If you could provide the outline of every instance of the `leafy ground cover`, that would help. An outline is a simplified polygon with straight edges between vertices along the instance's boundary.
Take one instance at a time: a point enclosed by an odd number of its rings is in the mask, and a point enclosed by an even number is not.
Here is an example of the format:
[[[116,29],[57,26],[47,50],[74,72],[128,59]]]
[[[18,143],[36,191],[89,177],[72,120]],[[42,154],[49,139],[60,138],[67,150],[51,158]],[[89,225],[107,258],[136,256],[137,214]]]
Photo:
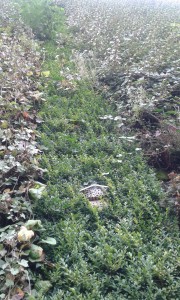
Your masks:
[[[151,164],[170,170],[179,168],[180,131],[179,126],[179,92],[180,88],[179,79],[179,43],[180,5],[167,4],[164,0],[164,5],[157,1],[108,1],[104,0],[95,2],[67,0],[68,22],[73,31],[75,40],[79,47],[73,54],[78,66],[81,66],[80,70],[83,75],[82,63],[86,60],[86,72],[94,79],[94,85],[102,91],[105,97],[113,102],[121,119],[121,129],[125,130],[127,125],[127,132],[130,126],[137,129],[137,137],[142,145]]]
[[[95,2],[68,0],[66,4],[68,23],[73,33],[75,41],[78,46],[73,52],[73,56],[78,71],[84,79],[89,76],[93,82],[95,89],[99,90],[105,98],[113,104],[116,109],[119,120],[117,124],[117,131],[127,137],[132,131],[149,164],[157,169],[157,175],[168,182],[167,186],[164,186],[171,203],[176,206],[177,215],[179,212],[179,201],[180,185],[179,181],[180,159],[179,94],[180,87],[179,78],[179,42],[180,6],[176,3],[170,3],[158,1],[114,1],[110,2],[105,0]]]
[[[91,83],[80,74],[72,57],[75,47],[70,36],[63,26],[61,34],[55,45],[46,43],[46,59],[44,70],[50,70],[50,77],[44,84],[48,92],[47,100],[42,109],[40,114],[44,121],[42,128],[41,142],[47,148],[42,158],[42,166],[48,169],[47,177],[48,183],[46,196],[36,203],[36,212],[45,224],[48,235],[56,237],[57,246],[49,251],[49,257],[55,261],[56,268],[50,272],[45,272],[47,279],[51,281],[53,287],[46,299],[177,299],[179,292],[179,232],[176,217],[167,210],[159,206],[164,195],[153,171],[147,167],[136,143],[132,142],[133,137],[131,132],[128,136],[129,140],[117,131],[117,125],[121,120],[113,103],[98,95]],[[104,200],[108,203],[108,207],[100,211],[90,205],[89,201],[80,192],[80,188],[92,183],[99,183],[109,187],[108,192]]]
[[[41,135],[38,141],[38,147],[43,150],[41,161],[41,169],[48,169],[43,178],[46,182],[47,186],[43,196],[35,197],[31,202],[36,219],[40,219],[44,225],[45,230],[42,234],[42,238],[51,237],[50,244],[56,237],[57,245],[52,248],[48,246],[43,247],[48,259],[55,263],[43,266],[40,271],[34,267],[33,272],[37,282],[33,291],[29,291],[30,296],[25,295],[22,288],[21,296],[17,290],[14,296],[29,299],[108,299],[178,299],[180,290],[179,231],[177,219],[174,213],[167,208],[163,208],[160,203],[165,197],[153,170],[149,168],[143,158],[138,144],[132,131],[126,132],[120,131],[122,120],[115,102],[100,95],[94,88],[95,81],[90,81],[85,61],[78,65],[75,55],[79,49],[79,44],[65,24],[64,10],[58,9],[60,22],[59,26],[50,38],[45,34],[45,42],[41,42],[43,63],[39,72],[45,75],[38,80],[38,95],[43,92],[46,99],[42,106],[37,118],[44,121],[41,125]],[[109,187],[104,200],[109,205],[101,210],[92,207],[87,198],[80,192],[81,188],[95,182]],[[22,243],[22,230],[26,231],[25,237],[32,235],[32,226],[27,222],[25,227],[15,233]],[[40,37],[37,25],[34,29],[34,34],[42,40],[43,26],[40,27]],[[31,123],[31,110],[25,114],[25,121]],[[74,1],[70,1],[67,7],[67,14]],[[37,5],[36,1],[31,1],[32,9]],[[27,18],[27,10],[21,7],[23,13]],[[86,43],[80,39],[85,48]],[[30,74],[34,76],[34,68]],[[49,2],[44,1],[44,6]],[[38,114],[34,112],[36,119]],[[12,254],[14,248],[10,248]]]
[[[1,194],[0,199],[0,289],[0,299],[11,299],[15,300],[24,298],[25,293],[31,293],[31,280],[30,267],[34,267],[44,261],[44,253],[40,243],[46,243],[55,244],[54,239],[46,240],[40,239],[40,232],[44,229],[40,220],[34,220],[31,202],[34,195],[38,187],[42,190],[45,186],[41,183],[44,171],[39,164],[39,159],[41,151],[36,140],[38,134],[36,130],[38,124],[43,121],[37,117],[37,109],[39,105],[43,100],[42,95],[38,88],[40,80],[41,70],[41,58],[40,49],[33,36],[32,30],[24,25],[20,16],[17,4],[12,1],[1,1],[0,14],[0,81],[0,106],[0,139],[1,143],[0,148],[0,190]]]

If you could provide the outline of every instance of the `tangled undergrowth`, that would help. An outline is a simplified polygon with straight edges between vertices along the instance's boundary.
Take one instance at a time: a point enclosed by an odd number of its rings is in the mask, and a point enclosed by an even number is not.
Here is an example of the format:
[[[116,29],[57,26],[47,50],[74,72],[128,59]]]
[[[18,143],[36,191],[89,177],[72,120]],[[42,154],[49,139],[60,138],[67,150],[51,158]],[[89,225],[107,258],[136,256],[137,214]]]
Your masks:
[[[37,149],[24,161],[16,142],[16,149],[12,148],[16,140],[15,134],[9,142],[3,144],[3,160],[7,154],[15,157],[16,169],[13,168],[12,162],[8,165],[13,174],[4,172],[8,183],[14,173],[17,179],[1,190],[4,197],[8,194],[11,201],[8,207],[9,211],[1,213],[7,222],[10,210],[13,215],[7,228],[13,236],[9,238],[7,234],[2,234],[1,269],[2,286],[6,288],[1,295],[1,299],[57,300],[96,299],[110,300],[119,299],[168,299],[178,299],[180,290],[180,268],[179,255],[180,251],[178,222],[175,211],[174,198],[171,199],[172,205],[166,204],[167,198],[160,185],[153,170],[149,168],[143,158],[136,133],[123,124],[127,117],[132,118],[131,109],[126,117],[124,107],[118,109],[111,87],[107,86],[111,79],[103,87],[105,94],[101,95],[96,91],[100,84],[90,80],[88,71],[79,67],[86,67],[86,61],[82,60],[80,65],[74,58],[76,53],[81,50],[79,41],[85,48],[87,44],[80,36],[77,44],[77,32],[81,33],[81,26],[71,30],[67,28],[63,5],[70,19],[72,13],[71,4],[77,4],[77,1],[57,1],[51,2],[44,0],[44,6],[60,18],[58,25],[53,24],[52,36],[43,35],[44,26],[38,26],[38,19],[31,30],[25,29],[33,38],[33,30],[36,38],[40,38],[41,52],[40,56],[38,43],[32,39],[33,54],[37,58],[37,65],[23,65],[25,76],[20,75],[23,97],[23,102],[19,104],[21,97],[16,96],[15,101],[12,87],[10,100],[6,96],[8,102],[1,105],[20,105],[18,112],[18,120],[13,116],[17,114],[12,108],[1,123],[3,131],[10,128],[13,133],[28,127],[31,131],[27,137],[23,137],[28,149]],[[100,210],[92,206],[88,200],[81,192],[82,188],[93,183],[108,186],[107,192],[103,200],[107,205]],[[150,111],[141,110],[142,118],[136,126],[146,126],[149,121],[153,120],[154,131],[157,136],[159,117]],[[32,212],[19,222],[17,215],[23,218],[20,212],[16,213],[16,196],[19,192],[22,197],[22,204],[27,203],[31,205]],[[20,164],[27,166],[27,162],[33,168],[35,164],[37,173],[20,172]],[[14,1],[19,2],[22,16],[26,16],[25,20],[29,26],[27,10],[22,8],[22,1]],[[178,184],[176,174],[171,173],[171,180],[174,186]],[[123,73],[122,89],[128,87],[127,78]],[[37,141],[36,123],[40,123],[41,133]],[[32,11],[37,8],[38,1],[30,0]],[[47,20],[42,9],[41,20],[47,25]],[[5,69],[4,75],[9,76],[10,69]],[[14,69],[14,73],[19,83],[18,72]],[[39,165],[39,151],[43,151]],[[36,110],[40,103],[41,107],[39,114]],[[10,240],[15,242],[12,245],[5,243]],[[133,88],[136,83],[130,78]],[[145,78],[145,89],[149,78]],[[52,247],[55,241],[52,237],[56,239],[57,245]],[[83,11],[84,18],[89,15]],[[42,241],[47,244],[41,248]],[[7,48],[13,50],[10,43]],[[45,230],[39,235],[42,230],[42,223]],[[133,25],[137,29],[135,19]],[[166,193],[173,194],[170,189]],[[158,84],[158,90],[163,88]],[[111,92],[108,99],[107,92]],[[62,5],[58,8],[55,4]],[[172,88],[174,92],[174,82]],[[42,97],[46,99],[44,103]]]
[[[160,203],[165,197],[153,171],[147,167],[131,132],[127,135],[117,133],[117,125],[122,123],[113,101],[104,100],[93,88],[92,84],[79,73],[76,62],[70,59],[75,47],[73,43],[69,44],[70,35],[63,26],[60,37],[54,45],[47,43],[45,47],[47,59],[43,68],[50,71],[50,78],[44,84],[48,93],[47,102],[43,105],[41,116],[45,121],[42,127],[42,136],[41,141],[46,148],[42,161],[42,166],[48,168],[48,195],[36,203],[36,211],[44,221],[49,235],[55,233],[58,247],[49,252],[49,256],[55,260],[56,268],[49,273],[45,272],[53,287],[46,299],[169,299],[177,299],[179,292],[179,265],[177,261],[179,245],[179,232],[176,218],[172,208],[171,214],[168,208],[162,208]],[[104,199],[109,205],[100,211],[92,207],[89,202],[80,192],[82,187],[92,183],[96,183],[108,186],[108,192]]]
[[[91,78],[94,88],[102,93],[103,97],[115,107],[118,116],[117,127],[117,132],[125,138],[132,133],[134,140],[138,141],[148,163],[157,169],[159,178],[168,180],[168,173],[172,171],[178,176],[180,169],[180,104],[179,100],[180,92],[179,69],[179,46],[180,6],[176,3],[162,3],[158,1],[112,1],[100,0],[96,2],[68,0],[65,5],[67,13],[68,24],[72,31],[77,46],[73,53],[73,57],[78,71],[82,78]],[[174,201],[179,203],[179,185],[174,196]]]
[[[138,134],[143,136],[148,147],[148,153],[146,153],[147,147],[144,147],[145,155],[150,157],[149,161],[156,167],[179,171],[180,166],[178,158],[175,162],[175,157],[179,156],[180,147],[179,142],[180,130],[179,123],[180,119],[179,104],[180,89],[179,72],[179,46],[180,6],[171,4],[163,4],[157,1],[152,2],[150,1],[111,1],[101,0],[96,2],[83,0],[85,1],[67,0],[66,5],[69,25],[74,34],[75,41],[78,45],[77,49],[74,53],[74,59],[81,75],[91,77],[96,88],[100,89],[106,99],[114,104],[121,120],[120,124],[117,124],[123,132],[129,131],[129,126],[134,128],[133,124],[141,123],[138,129]],[[148,111],[149,115],[154,115],[163,126],[159,126],[158,137],[148,120],[143,123],[141,117],[142,110]],[[167,162],[165,157],[164,152],[169,154],[169,162]],[[174,130],[168,130],[173,125]]]
[[[45,255],[41,245],[44,243],[55,244],[55,240],[51,238],[46,240],[40,237],[43,227],[40,220],[34,220],[34,216],[32,208],[32,200],[38,197],[39,188],[41,188],[41,194],[45,186],[42,183],[44,170],[40,167],[39,160],[42,151],[37,143],[37,127],[42,121],[37,115],[37,110],[43,100],[42,94],[39,90],[40,78],[43,74],[41,72],[41,59],[40,48],[35,40],[31,29],[25,26],[20,16],[17,4],[10,0],[8,1],[1,1],[0,14],[0,77],[1,81],[0,86],[0,139],[1,143],[0,148],[0,193],[1,191],[0,201],[0,299],[10,299],[12,300],[23,299],[25,295],[32,295],[32,274],[30,270],[38,268],[45,262]]]

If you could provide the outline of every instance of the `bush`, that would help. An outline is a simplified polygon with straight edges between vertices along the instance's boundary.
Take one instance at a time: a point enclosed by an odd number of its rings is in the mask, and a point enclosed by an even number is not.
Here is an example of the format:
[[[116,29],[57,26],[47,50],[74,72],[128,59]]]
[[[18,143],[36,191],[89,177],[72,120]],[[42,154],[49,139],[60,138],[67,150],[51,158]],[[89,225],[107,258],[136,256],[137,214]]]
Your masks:
[[[22,17],[24,22],[31,28],[36,37],[40,40],[50,40],[54,38],[55,36],[55,31],[57,27],[58,21],[56,17],[56,10],[58,10],[58,8],[50,5],[50,1],[48,0],[19,0],[18,3],[20,4],[21,12]]]

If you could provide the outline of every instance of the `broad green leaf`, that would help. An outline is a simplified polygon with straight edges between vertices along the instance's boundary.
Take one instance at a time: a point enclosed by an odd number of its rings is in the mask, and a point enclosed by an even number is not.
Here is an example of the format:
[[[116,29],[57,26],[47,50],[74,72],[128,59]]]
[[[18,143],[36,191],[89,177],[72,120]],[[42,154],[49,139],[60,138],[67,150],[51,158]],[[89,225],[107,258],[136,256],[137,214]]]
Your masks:
[[[35,187],[29,189],[29,193],[30,197],[34,200],[38,200],[42,198],[43,194],[44,190],[45,192],[46,185],[42,184],[38,182],[35,186]]]
[[[41,221],[42,220],[28,220],[24,225],[27,229],[32,230],[32,229],[35,230],[43,229],[43,227]]]
[[[41,240],[40,244],[41,243],[44,243],[52,245],[56,245],[56,240],[55,239],[51,237],[47,237],[46,240]]]
[[[30,248],[29,259],[31,261],[35,261],[33,262],[38,261],[42,261],[43,259],[43,249],[39,246],[32,244]]]
[[[42,75],[45,77],[49,77],[50,75],[50,71],[45,71],[41,72],[41,76]]]
[[[3,129],[7,129],[9,126],[8,122],[6,120],[2,120],[4,121],[1,121],[0,127]]]

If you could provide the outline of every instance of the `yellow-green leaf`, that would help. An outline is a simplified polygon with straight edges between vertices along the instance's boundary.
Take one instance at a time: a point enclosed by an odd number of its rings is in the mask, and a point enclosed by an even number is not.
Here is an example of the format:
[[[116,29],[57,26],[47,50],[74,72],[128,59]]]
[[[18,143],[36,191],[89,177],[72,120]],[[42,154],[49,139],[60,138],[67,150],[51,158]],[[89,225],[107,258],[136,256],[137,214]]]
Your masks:
[[[44,71],[40,73],[42,74],[41,75],[45,77],[49,77],[50,75],[50,71]]]

